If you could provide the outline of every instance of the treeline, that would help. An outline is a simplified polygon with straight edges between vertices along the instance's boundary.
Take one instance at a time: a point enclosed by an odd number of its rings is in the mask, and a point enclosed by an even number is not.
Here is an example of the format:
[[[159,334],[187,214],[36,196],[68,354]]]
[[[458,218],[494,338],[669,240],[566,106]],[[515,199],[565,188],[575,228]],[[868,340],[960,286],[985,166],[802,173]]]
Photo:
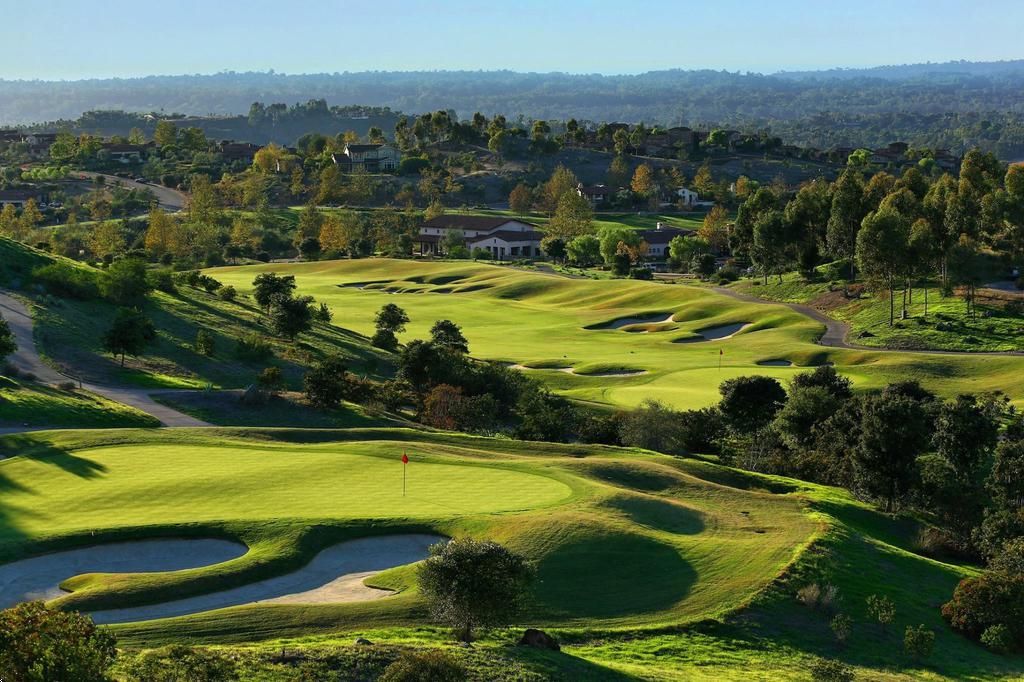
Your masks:
[[[978,146],[1004,154],[1024,152],[1013,134],[1003,138],[998,129],[1006,123],[997,112],[1012,113],[1018,131],[1023,108],[1019,96],[1024,76],[1024,65],[1019,61],[991,65],[951,64],[938,71],[922,65],[887,71],[843,71],[768,75],[707,70],[697,71],[672,70],[620,76],[458,71],[287,75],[268,73],[230,73],[64,82],[0,81],[0,121],[10,124],[73,119],[100,106],[131,111],[172,111],[243,116],[255,101],[303,102],[322,99],[337,105],[364,105],[414,113],[451,108],[464,118],[477,111],[544,119],[641,122],[692,126],[706,122],[748,130],[771,129],[776,135],[787,122],[805,121],[824,111],[842,116],[854,125],[842,127],[838,146],[879,146],[898,138],[919,146],[959,148]],[[942,135],[943,123],[904,119],[914,127],[873,128],[873,116],[902,112],[910,115],[973,114],[989,120],[991,125],[977,134],[965,129],[938,144],[910,138],[926,125],[929,136]],[[782,136],[793,143],[812,144],[803,124],[791,128],[799,137]]]
[[[819,179],[792,193],[780,187],[760,187],[750,193],[739,206],[735,223],[724,236],[734,257],[751,262],[765,278],[797,268],[810,279],[823,256],[847,262],[847,279],[862,275],[872,284],[890,294],[890,325],[896,314],[895,291],[901,291],[904,315],[915,286],[937,279],[946,290],[959,286],[972,313],[976,289],[986,273],[983,253],[988,250],[1015,260],[1024,256],[1024,167],[1005,167],[991,154],[972,149],[964,158],[959,177],[926,173],[914,166],[898,177],[882,170],[867,178],[855,154],[849,166],[833,184]]]

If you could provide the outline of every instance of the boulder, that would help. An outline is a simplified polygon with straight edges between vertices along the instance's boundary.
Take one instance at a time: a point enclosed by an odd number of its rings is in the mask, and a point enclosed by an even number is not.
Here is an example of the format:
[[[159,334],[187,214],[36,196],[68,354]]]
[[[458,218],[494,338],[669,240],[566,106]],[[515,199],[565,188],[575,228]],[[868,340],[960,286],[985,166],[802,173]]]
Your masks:
[[[543,631],[529,627],[524,633],[518,643],[519,645],[554,651],[560,651],[560,647],[557,641],[552,637]]]
[[[358,645],[372,645],[373,643],[369,640],[365,638],[361,637],[360,637],[355,640],[355,644]]]

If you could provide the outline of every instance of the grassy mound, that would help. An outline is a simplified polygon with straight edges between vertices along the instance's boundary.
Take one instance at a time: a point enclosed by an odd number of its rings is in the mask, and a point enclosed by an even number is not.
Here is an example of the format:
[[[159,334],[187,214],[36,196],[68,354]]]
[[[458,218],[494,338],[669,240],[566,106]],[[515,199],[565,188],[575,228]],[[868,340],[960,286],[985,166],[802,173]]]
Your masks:
[[[575,280],[543,273],[463,262],[423,262],[374,259],[220,268],[210,274],[245,291],[258,272],[273,271],[295,275],[300,291],[324,301],[334,310],[337,323],[364,335],[372,333],[375,312],[391,301],[405,308],[412,321],[400,339],[426,338],[433,321],[447,317],[463,327],[473,356],[532,367],[628,367],[644,374],[592,377],[563,372],[539,372],[535,375],[562,394],[585,401],[631,407],[650,397],[684,408],[707,405],[718,400],[718,386],[723,380],[747,374],[771,375],[784,380],[809,367],[831,362],[860,388],[877,388],[897,379],[916,379],[941,394],[1002,390],[1018,402],[1024,399],[1024,387],[1014,378],[1024,371],[1024,357],[952,357],[825,348],[814,343],[824,330],[820,324],[784,307],[741,302],[698,287],[622,280]],[[711,339],[701,334],[723,329],[735,332],[727,338]],[[672,315],[671,323],[643,324],[656,312],[661,321]],[[766,360],[791,362],[790,366],[758,364]],[[615,329],[615,320],[638,321]],[[680,339],[695,339],[695,343],[672,343]],[[370,282],[362,288],[348,285]]]
[[[20,426],[38,427],[70,428],[159,426],[159,421],[136,409],[83,390],[65,390],[24,380],[0,377],[0,428]]]

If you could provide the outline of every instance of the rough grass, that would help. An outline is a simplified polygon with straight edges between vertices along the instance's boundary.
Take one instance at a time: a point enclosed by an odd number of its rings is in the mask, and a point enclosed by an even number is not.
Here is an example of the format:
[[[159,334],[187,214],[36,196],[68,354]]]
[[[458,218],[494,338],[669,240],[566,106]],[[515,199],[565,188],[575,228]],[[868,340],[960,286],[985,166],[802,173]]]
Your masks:
[[[896,379],[917,379],[940,394],[1002,390],[1017,401],[1024,399],[1024,386],[1014,377],[1024,370],[1024,357],[952,357],[825,348],[813,343],[824,331],[820,324],[784,307],[741,302],[698,287],[622,280],[577,280],[534,271],[470,263],[373,259],[220,268],[211,274],[245,291],[257,272],[273,271],[296,275],[300,291],[327,302],[334,311],[336,323],[365,335],[372,333],[374,314],[386,303],[398,303],[412,319],[400,341],[426,337],[434,320],[448,318],[462,326],[474,357],[534,367],[623,367],[648,370],[637,376],[589,377],[554,371],[533,374],[562,394],[593,403],[631,407],[650,397],[683,408],[704,406],[718,400],[718,385],[726,379],[749,374],[772,375],[784,381],[807,368],[831,362],[859,388],[878,388]],[[672,324],[644,325],[646,334],[619,329],[593,329],[619,319],[653,311],[673,313]],[[753,323],[726,340],[671,343],[675,339],[695,336],[698,330],[745,322]],[[791,367],[757,365],[764,360],[789,360]]]
[[[84,390],[65,390],[25,380],[0,377],[0,428],[18,426],[36,427],[40,426],[74,428],[159,426],[159,422],[143,412]]]

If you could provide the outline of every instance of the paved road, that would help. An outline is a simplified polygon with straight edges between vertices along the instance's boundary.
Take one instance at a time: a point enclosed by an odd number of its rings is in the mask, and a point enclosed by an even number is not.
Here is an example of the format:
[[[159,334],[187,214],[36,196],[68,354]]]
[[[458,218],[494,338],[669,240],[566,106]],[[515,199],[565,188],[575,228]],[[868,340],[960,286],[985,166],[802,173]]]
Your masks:
[[[145,184],[112,175],[85,171],[72,171],[71,177],[91,179],[102,176],[108,186],[115,186],[119,185],[127,189],[148,190],[155,196],[160,207],[169,212],[179,212],[185,207],[187,199],[186,195],[180,191],[155,184]]]
[[[975,356],[990,355],[1003,356],[1024,354],[1020,351],[977,351],[925,350],[913,350],[866,346],[847,342],[850,327],[848,323],[835,319],[808,305],[767,300],[722,287],[713,287],[714,292],[745,302],[769,305],[783,305],[826,326],[825,334],[817,341],[818,345],[855,350],[867,350],[883,352],[918,353],[922,354]]]
[[[21,301],[0,291],[0,316],[6,319],[12,331],[18,347],[17,351],[8,358],[19,370],[32,373],[43,383],[53,384],[75,379],[59,372],[43,362],[36,348],[32,332],[33,323],[30,312]],[[179,427],[210,426],[210,424],[173,409],[154,400],[153,395],[176,392],[94,384],[82,382],[82,388],[110,399],[136,408],[156,418],[164,426]],[[7,433],[39,429],[24,427],[11,430],[16,427],[5,427],[0,433]]]

